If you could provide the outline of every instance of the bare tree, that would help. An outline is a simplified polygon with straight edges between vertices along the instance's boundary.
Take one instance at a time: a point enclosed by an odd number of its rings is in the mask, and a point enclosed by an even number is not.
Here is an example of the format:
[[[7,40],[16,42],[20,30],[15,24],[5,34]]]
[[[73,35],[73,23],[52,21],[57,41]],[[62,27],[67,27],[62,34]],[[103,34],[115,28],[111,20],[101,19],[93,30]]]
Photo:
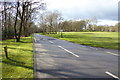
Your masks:
[[[57,11],[53,11],[55,12],[47,12],[47,13],[44,17],[43,16],[41,20],[44,20],[40,22],[42,23],[40,23],[42,28],[43,28],[43,26],[46,27],[47,27],[47,28],[50,33],[54,32],[57,33],[58,29],[58,25],[62,19],[61,14]],[[44,24],[43,25],[43,23],[44,23]],[[46,24],[46,25],[45,26],[45,24]],[[44,28],[44,29],[45,29],[46,28]]]
[[[29,29],[31,25],[29,24],[28,26],[28,21],[31,22],[31,17],[35,12],[37,10],[41,8],[39,7],[43,6],[41,4],[43,3],[39,3],[40,4],[36,7],[32,7],[33,5],[38,4],[38,2],[22,2],[18,1],[17,3],[17,7],[16,10],[17,8],[16,17],[15,23],[16,22],[14,26],[15,31],[16,41],[19,42],[20,40],[21,34],[22,36],[22,30],[25,36],[28,36],[29,32],[28,34],[28,27]],[[16,27],[15,26],[17,22],[17,19],[20,19],[20,23],[18,31],[16,31]]]
[[[16,10],[17,8],[17,10],[15,18],[14,29],[15,34],[16,42],[20,42],[19,41],[17,34],[17,28],[16,27],[18,19],[18,15],[20,3],[18,1],[17,4]]]
[[[19,42],[20,41],[20,37],[23,36],[29,36],[33,31],[29,29],[33,29],[34,26],[36,30],[36,27],[34,23],[32,22],[34,22],[32,16],[33,18],[34,13],[36,15],[40,15],[36,12],[42,9],[46,6],[44,2],[42,0],[38,2],[33,1],[29,2],[28,0],[25,1],[19,0],[16,2],[1,2],[0,5],[3,7],[0,10],[0,18],[3,18],[0,20],[1,22],[1,28],[3,32],[3,38],[7,38],[14,37],[16,38],[16,42]]]

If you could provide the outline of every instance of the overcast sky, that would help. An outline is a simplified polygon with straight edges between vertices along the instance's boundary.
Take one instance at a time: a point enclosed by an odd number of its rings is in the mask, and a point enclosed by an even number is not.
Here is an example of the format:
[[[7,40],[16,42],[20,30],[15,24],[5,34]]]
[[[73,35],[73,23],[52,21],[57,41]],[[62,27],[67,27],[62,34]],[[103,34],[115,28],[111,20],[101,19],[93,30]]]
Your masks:
[[[118,20],[118,4],[119,0],[46,0],[47,4],[47,9],[51,11],[56,10],[58,10],[61,14],[62,12],[63,18],[68,20],[71,19],[75,20],[84,19],[89,19],[95,17],[97,18],[98,22],[98,24],[106,24],[111,25],[115,24]]]

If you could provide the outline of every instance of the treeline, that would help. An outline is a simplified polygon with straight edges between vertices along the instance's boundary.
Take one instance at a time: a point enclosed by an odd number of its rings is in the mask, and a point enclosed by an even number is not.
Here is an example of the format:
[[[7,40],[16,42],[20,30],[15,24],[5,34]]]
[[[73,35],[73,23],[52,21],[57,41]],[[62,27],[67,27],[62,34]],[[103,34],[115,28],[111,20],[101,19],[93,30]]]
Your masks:
[[[73,20],[66,21],[63,19],[61,14],[57,11],[52,11],[54,12],[46,12],[41,15],[40,28],[39,26],[38,32],[48,33],[52,34],[50,33],[55,33],[61,31],[61,30],[65,32],[73,32],[88,31],[98,31],[113,32],[117,32],[118,30],[118,24],[117,24],[114,26],[110,26],[106,25],[102,26],[98,26],[96,25],[97,23],[97,19],[95,18],[93,18],[85,20],[81,20],[77,21]]]
[[[118,32],[118,24],[117,24],[113,26],[103,25],[99,26],[93,25],[89,25],[87,29],[89,31],[95,31],[108,32]]]
[[[37,30],[37,26],[34,23],[35,15],[36,15],[38,10],[43,9],[45,5],[43,2],[32,2],[32,1],[30,2],[26,0],[26,1],[19,0],[16,2],[1,2],[0,5],[0,28],[2,31],[2,39],[4,39],[15,38],[16,40],[16,42],[20,42],[20,37],[27,36],[29,36]],[[37,6],[34,6],[35,5]]]
[[[58,26],[62,29],[64,30],[62,31],[69,32],[74,32],[87,31],[96,31],[109,32],[118,32],[118,24],[117,24],[113,26],[103,25],[99,26],[101,25],[97,26],[96,23],[90,22],[87,21],[89,20],[81,20],[79,21],[64,21],[61,23],[59,24],[62,26]]]

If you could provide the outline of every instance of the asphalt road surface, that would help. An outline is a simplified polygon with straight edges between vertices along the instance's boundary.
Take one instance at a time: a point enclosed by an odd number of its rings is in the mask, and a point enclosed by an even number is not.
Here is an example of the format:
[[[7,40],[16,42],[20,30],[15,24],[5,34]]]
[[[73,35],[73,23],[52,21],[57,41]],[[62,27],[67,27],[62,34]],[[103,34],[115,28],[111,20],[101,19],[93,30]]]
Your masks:
[[[42,35],[36,34],[34,34],[34,71],[35,78],[111,78],[117,80],[119,79],[118,74],[118,50],[107,49],[91,47],[74,43],[62,40],[61,40],[54,38]]]

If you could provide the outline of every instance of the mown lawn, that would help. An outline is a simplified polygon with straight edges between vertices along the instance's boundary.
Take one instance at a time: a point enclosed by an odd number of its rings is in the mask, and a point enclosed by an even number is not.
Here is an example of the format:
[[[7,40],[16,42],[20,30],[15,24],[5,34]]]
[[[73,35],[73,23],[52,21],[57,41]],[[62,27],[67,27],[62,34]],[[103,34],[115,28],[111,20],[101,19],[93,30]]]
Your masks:
[[[119,43],[120,45],[120,42],[118,42],[118,33],[116,32],[63,32],[63,38],[60,38],[60,33],[56,34],[47,34],[47,36],[49,36],[57,38],[64,40],[70,41],[75,43],[91,46],[105,48],[116,49],[120,49],[118,46]]]
[[[21,42],[15,42],[15,39],[11,39],[2,41],[2,78],[33,78],[33,42],[31,37],[23,37],[25,38],[21,38]],[[9,57],[7,60],[5,57],[4,48],[3,48],[6,44],[8,48],[8,53]]]

